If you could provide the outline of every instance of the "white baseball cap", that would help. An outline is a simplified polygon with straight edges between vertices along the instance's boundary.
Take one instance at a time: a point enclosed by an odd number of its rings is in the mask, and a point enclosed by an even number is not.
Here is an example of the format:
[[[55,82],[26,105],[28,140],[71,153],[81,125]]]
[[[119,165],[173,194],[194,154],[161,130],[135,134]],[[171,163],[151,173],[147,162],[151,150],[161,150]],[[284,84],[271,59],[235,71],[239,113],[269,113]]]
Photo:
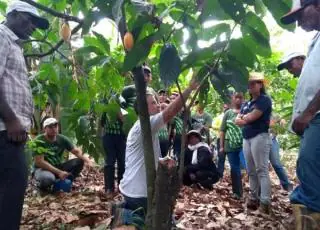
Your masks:
[[[48,29],[49,27],[49,21],[46,19],[40,16],[40,15],[35,7],[25,2],[21,1],[14,1],[10,4],[9,4],[6,10],[6,15],[14,11],[23,12],[29,13],[29,14],[33,16],[34,19],[33,22],[36,27],[42,29]]]
[[[288,13],[281,18],[281,22],[284,24],[290,24],[296,21],[297,19],[298,14],[307,6],[316,2],[315,0],[292,0],[292,7],[289,13]]]
[[[281,62],[277,67],[278,71],[283,70],[285,68],[286,64],[290,62],[293,59],[299,57],[305,58],[306,57],[303,53],[299,52],[294,52],[287,54],[283,57]]]
[[[48,118],[44,121],[43,126],[43,128],[45,128],[50,125],[57,124],[58,124],[58,120],[54,118]]]

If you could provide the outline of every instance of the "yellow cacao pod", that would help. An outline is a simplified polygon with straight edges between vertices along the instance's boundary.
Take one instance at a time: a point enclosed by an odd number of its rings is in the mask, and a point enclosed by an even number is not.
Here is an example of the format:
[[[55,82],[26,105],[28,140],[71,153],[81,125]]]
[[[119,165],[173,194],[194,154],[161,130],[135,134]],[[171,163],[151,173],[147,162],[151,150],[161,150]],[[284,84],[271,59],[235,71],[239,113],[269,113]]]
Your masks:
[[[134,44],[134,39],[132,33],[128,32],[127,31],[124,37],[124,46],[127,51],[129,51],[133,48]]]
[[[71,34],[71,30],[68,24],[67,23],[63,23],[61,26],[60,32],[60,36],[63,40],[67,42],[68,41],[70,40]]]

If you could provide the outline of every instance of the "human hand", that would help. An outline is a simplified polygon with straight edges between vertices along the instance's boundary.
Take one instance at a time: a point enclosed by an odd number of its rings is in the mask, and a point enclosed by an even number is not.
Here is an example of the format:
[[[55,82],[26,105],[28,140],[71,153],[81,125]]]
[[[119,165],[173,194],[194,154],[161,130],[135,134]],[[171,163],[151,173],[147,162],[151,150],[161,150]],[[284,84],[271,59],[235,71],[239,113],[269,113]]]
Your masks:
[[[243,126],[247,123],[242,119],[240,118],[236,118],[235,120],[235,124],[239,126]]]
[[[300,136],[302,136],[305,130],[308,126],[309,122],[312,120],[312,116],[310,115],[303,114],[295,118],[295,119],[292,125],[292,128],[295,133]]]
[[[6,123],[7,134],[9,141],[21,143],[26,142],[28,135],[27,137],[27,133],[22,126],[19,120],[18,119],[14,119],[11,121]]]
[[[221,147],[219,151],[220,153],[224,153],[225,152],[224,147]]]
[[[62,180],[64,180],[71,174],[65,171],[60,171],[58,174],[59,179]]]

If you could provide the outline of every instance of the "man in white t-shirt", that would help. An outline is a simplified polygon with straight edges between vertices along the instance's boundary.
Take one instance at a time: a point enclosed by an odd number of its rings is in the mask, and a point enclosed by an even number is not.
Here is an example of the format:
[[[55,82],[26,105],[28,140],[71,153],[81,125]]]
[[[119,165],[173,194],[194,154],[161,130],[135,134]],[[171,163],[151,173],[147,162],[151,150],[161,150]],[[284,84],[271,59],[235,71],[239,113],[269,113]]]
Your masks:
[[[143,219],[147,210],[147,189],[146,172],[144,159],[143,138],[142,140],[140,121],[138,120],[133,126],[128,134],[126,148],[125,168],[125,172],[121,181],[119,188],[125,199],[123,206],[126,210],[141,210],[137,211]],[[164,111],[160,112],[160,105],[151,92],[147,91],[147,99],[148,109],[150,116],[150,120],[153,144],[155,162],[156,168],[161,154],[158,133],[159,129],[169,122],[181,109],[183,105],[183,101],[179,95]],[[183,98],[187,99],[193,90],[197,88],[199,84],[196,81],[192,80],[188,88],[183,93]],[[113,226],[124,224],[125,221],[119,221],[117,218],[117,211],[114,206],[113,211],[114,216]]]

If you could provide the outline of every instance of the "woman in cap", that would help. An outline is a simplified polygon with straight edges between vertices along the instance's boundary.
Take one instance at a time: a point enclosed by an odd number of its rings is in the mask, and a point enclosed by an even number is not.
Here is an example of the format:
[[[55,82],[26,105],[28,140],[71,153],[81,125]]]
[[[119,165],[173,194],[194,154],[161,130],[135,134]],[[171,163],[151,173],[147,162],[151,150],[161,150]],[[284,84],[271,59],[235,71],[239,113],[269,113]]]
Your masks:
[[[212,159],[212,154],[209,147],[206,143],[202,142],[202,137],[199,131],[195,130],[188,131],[187,137],[188,145],[187,149],[185,153],[185,168],[184,179],[183,181],[185,185],[198,184],[198,183],[203,187],[208,189],[212,189],[212,185],[217,182],[219,178],[216,167]]]
[[[271,185],[268,167],[269,165],[269,157],[271,145],[271,142],[269,134],[269,126],[272,109],[272,102],[270,98],[266,93],[264,76],[259,73],[251,73],[249,78],[248,91],[250,95],[250,100],[243,105],[239,114],[236,119],[236,124],[242,127],[242,132],[244,140],[243,143],[243,148],[247,165],[247,171],[249,176],[250,188],[250,198],[247,204],[248,208],[254,209],[258,208],[259,202],[260,201],[259,211],[268,214],[271,212]]]

